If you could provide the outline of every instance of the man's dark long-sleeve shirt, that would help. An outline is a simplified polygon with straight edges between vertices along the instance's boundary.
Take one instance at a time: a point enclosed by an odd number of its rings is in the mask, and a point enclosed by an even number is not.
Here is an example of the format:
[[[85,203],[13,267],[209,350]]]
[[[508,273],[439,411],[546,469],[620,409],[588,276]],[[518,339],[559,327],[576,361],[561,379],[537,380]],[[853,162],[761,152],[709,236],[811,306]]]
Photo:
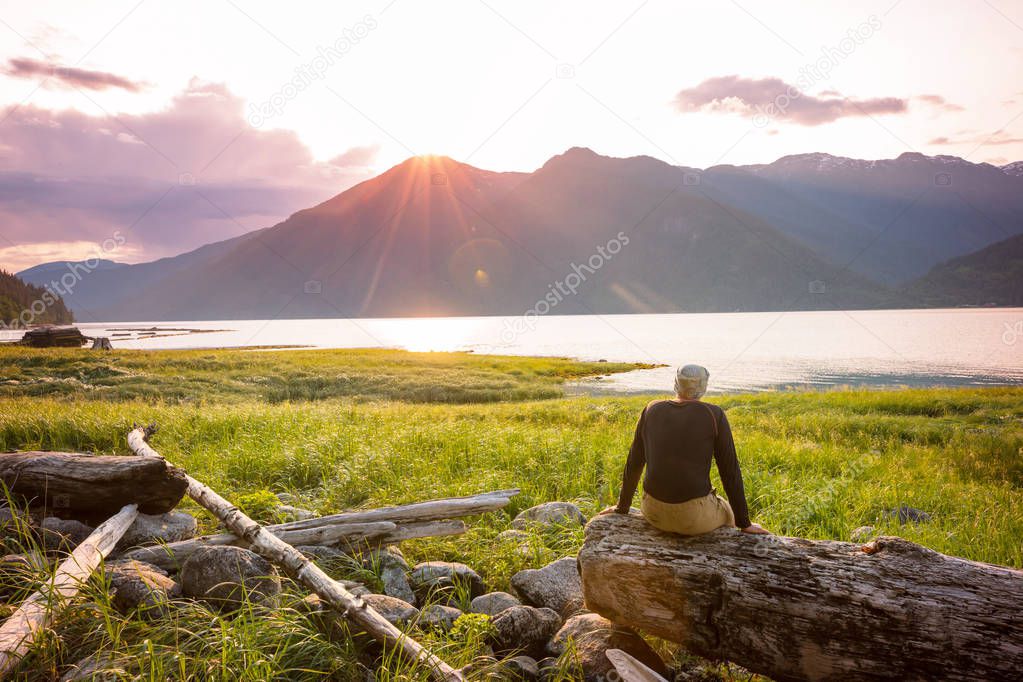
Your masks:
[[[716,461],[721,480],[739,528],[749,527],[750,522],[741,473],[729,424],[723,410],[718,406],[695,400],[658,400],[647,405],[640,417],[624,471],[618,510],[627,514],[645,465],[644,491],[655,499],[667,503],[678,503],[708,495],[712,490],[710,475],[711,459]]]

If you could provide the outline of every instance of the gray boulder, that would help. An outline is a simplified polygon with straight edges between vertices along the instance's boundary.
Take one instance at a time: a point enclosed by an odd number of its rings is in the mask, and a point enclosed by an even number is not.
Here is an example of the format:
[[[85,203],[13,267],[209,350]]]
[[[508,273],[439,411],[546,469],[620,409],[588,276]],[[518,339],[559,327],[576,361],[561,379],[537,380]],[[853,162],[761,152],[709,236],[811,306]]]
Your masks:
[[[859,527],[853,530],[850,535],[850,540],[853,542],[865,542],[873,538],[876,533],[876,530],[874,526],[867,525]]]
[[[524,510],[517,515],[511,524],[513,529],[525,529],[537,526],[544,526],[585,525],[586,517],[576,505],[566,502],[548,502]]]
[[[420,600],[440,599],[442,601],[449,601],[460,591],[466,592],[471,599],[486,593],[486,585],[480,576],[470,567],[459,562],[422,562],[415,566],[411,573],[411,586]]]
[[[462,611],[453,607],[437,604],[424,607],[421,611],[418,622],[421,627],[437,629],[445,631],[451,630],[456,620],[462,615]]]
[[[186,560],[181,568],[180,579],[184,595],[205,601],[223,610],[229,610],[240,607],[247,599],[251,602],[261,604],[272,604],[281,591],[281,580],[273,566],[260,556],[246,549],[232,546],[210,546],[199,549]]]
[[[584,604],[581,581],[577,566],[577,560],[573,557],[564,557],[540,569],[529,569],[521,571],[512,576],[511,583],[514,589],[524,602],[539,607],[545,607],[554,610],[564,618],[568,618],[583,609]]]
[[[385,595],[370,594],[362,597],[366,603],[374,609],[388,621],[397,627],[406,626],[416,621],[419,616],[419,610],[405,601]]]
[[[181,596],[181,586],[168,576],[167,572],[157,566],[134,560],[119,560],[105,563],[105,571],[113,596],[113,605],[122,613],[127,614],[137,610],[147,618],[166,615],[169,611],[169,600]]]
[[[475,598],[471,601],[470,611],[476,613],[482,613],[493,617],[508,608],[522,604],[520,600],[508,593],[504,592],[491,592]]]
[[[494,629],[493,644],[495,651],[502,653],[518,652],[533,656],[543,656],[547,642],[557,633],[562,623],[560,616],[554,611],[548,608],[538,608],[522,605],[517,605],[504,610],[491,620]]]
[[[587,613],[571,617],[557,632],[548,644],[548,652],[555,656],[560,656],[568,649],[569,641],[573,641],[577,664],[581,669],[582,679],[588,682],[604,682],[614,669],[606,654],[608,649],[620,649],[634,657],[662,676],[666,676],[668,672],[664,663],[653,649],[636,633],[628,629],[616,627],[613,623],[596,614]]]
[[[384,594],[401,599],[411,604],[416,604],[416,596],[409,580],[409,566],[400,550],[396,547],[389,546],[371,552],[364,556],[363,563],[365,567],[377,573],[383,585]]]
[[[194,516],[187,513],[178,511],[172,511],[158,515],[138,514],[136,519],[118,543],[117,548],[121,550],[132,547],[160,542],[167,543],[194,538],[197,530],[197,522]]]
[[[43,519],[40,525],[40,533],[44,548],[48,551],[62,551],[69,552],[83,542],[95,529],[74,519],[63,519],[55,517],[48,517]]]

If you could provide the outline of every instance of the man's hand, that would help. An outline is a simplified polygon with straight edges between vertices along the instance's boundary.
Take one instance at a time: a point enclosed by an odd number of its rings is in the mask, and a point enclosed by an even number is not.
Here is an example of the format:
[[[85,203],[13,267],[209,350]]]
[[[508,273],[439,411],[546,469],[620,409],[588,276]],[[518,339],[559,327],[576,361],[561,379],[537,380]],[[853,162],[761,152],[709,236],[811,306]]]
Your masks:
[[[597,516],[602,516],[614,513],[621,513],[616,506],[612,506],[605,509],[599,512]]]
[[[748,527],[740,529],[744,533],[756,535],[769,535],[772,533],[756,523],[751,523]]]

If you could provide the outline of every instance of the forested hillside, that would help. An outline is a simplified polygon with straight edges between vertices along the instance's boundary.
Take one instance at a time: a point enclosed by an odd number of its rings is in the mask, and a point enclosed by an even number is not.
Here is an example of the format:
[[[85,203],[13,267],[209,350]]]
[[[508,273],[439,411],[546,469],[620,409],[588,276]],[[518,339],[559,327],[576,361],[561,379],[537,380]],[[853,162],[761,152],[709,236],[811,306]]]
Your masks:
[[[9,327],[22,327],[32,324],[54,323],[61,324],[73,322],[73,317],[61,297],[42,287],[26,283],[18,277],[0,269],[0,322]]]

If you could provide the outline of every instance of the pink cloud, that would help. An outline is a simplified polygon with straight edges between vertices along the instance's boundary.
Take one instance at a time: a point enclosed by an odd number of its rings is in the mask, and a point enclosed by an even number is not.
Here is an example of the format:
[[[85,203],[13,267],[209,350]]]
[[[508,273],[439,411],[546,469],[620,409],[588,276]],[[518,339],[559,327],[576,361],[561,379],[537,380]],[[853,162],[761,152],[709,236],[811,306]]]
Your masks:
[[[948,112],[956,112],[965,111],[964,107],[947,101],[943,96],[935,94],[925,94],[921,95],[917,95],[914,99]]]
[[[111,88],[118,88],[133,92],[137,92],[144,88],[143,84],[112,73],[64,66],[25,58],[11,58],[4,70],[5,74],[12,77],[29,79],[43,77],[69,87],[93,90],[105,90]]]
[[[831,122],[846,117],[904,113],[908,109],[907,100],[894,97],[860,99],[822,94],[818,96],[804,94],[796,87],[776,78],[754,79],[731,75],[707,79],[694,87],[681,90],[676,96],[674,102],[677,109],[682,112],[703,111],[722,112],[764,116],[769,119],[787,120],[800,125],[813,126]]]
[[[372,175],[365,165],[371,161],[373,147],[354,147],[326,162],[318,161],[293,131],[253,129],[244,119],[244,102],[221,85],[194,81],[159,112],[93,117],[74,110],[55,111],[32,106],[12,107],[0,115],[7,118],[0,131],[0,243],[3,247],[105,240],[117,229],[129,237],[132,261],[170,255],[274,224],[291,213],[321,201]]]

